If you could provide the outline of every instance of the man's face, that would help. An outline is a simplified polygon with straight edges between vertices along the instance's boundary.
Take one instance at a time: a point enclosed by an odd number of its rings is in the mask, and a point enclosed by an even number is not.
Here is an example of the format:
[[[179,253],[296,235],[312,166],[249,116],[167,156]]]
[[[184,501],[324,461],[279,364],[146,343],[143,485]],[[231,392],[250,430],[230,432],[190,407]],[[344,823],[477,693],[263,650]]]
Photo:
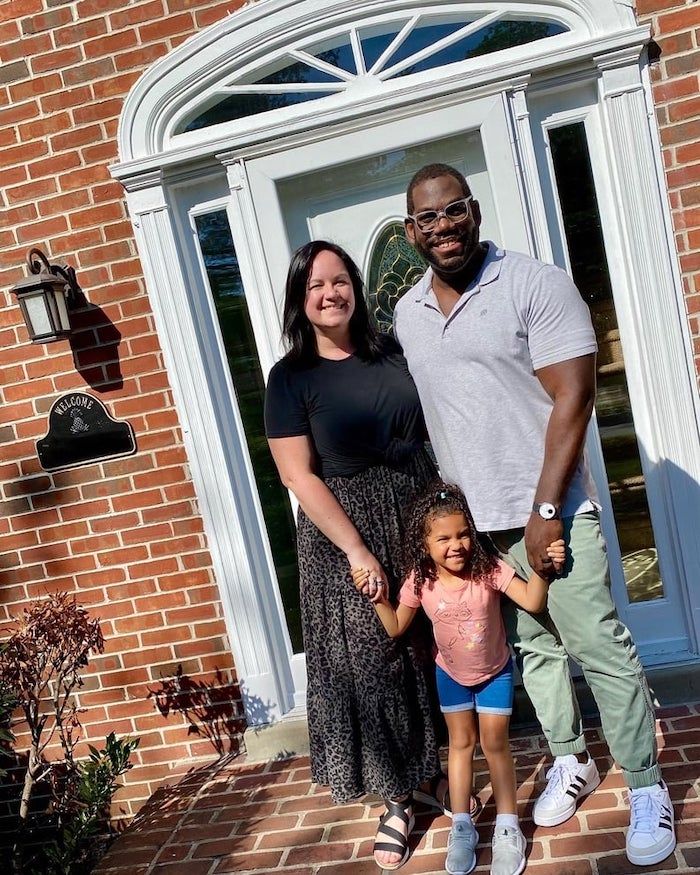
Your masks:
[[[456,274],[463,270],[478,248],[481,217],[478,202],[472,200],[469,204],[469,210],[465,219],[456,223],[442,214],[433,228],[428,231],[421,231],[414,220],[406,219],[405,224],[407,237],[411,243],[428,262],[438,274]],[[448,205],[465,197],[462,187],[457,180],[449,175],[423,181],[413,189],[414,216],[426,210],[442,210]]]

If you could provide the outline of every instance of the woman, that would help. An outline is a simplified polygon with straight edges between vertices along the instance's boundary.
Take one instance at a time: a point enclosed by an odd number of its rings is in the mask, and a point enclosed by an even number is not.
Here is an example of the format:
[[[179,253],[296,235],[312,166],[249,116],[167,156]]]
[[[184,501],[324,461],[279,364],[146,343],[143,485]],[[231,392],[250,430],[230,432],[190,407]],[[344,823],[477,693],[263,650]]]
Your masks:
[[[416,391],[398,346],[387,336],[379,335],[369,320],[359,269],[341,247],[318,240],[301,247],[292,258],[287,280],[283,331],[289,352],[270,372],[266,398],[266,433],[281,479],[300,501],[297,540],[302,618],[308,677],[307,704],[313,781],[330,786],[334,802],[342,803],[371,792],[384,797],[386,808],[377,831],[374,860],[385,869],[397,869],[408,857],[407,837],[413,824],[411,791],[423,784],[422,800],[444,798],[446,782],[440,772],[430,677],[431,647],[426,626],[406,642],[386,637],[370,601],[354,589],[350,569],[363,566],[388,585],[390,595],[398,595],[402,510],[437,473],[424,448],[424,425]]]

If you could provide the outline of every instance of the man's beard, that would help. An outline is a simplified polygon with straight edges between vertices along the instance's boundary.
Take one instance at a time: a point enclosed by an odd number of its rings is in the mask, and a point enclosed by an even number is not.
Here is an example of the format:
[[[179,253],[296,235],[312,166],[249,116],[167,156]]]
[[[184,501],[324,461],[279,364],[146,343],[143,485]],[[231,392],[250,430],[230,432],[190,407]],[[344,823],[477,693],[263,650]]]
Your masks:
[[[467,270],[470,262],[479,251],[479,226],[474,225],[468,234],[450,235],[443,235],[443,237],[458,239],[462,244],[463,252],[443,259],[428,241],[415,242],[414,246],[430,265],[437,274],[453,276]],[[434,238],[439,242],[440,238]]]

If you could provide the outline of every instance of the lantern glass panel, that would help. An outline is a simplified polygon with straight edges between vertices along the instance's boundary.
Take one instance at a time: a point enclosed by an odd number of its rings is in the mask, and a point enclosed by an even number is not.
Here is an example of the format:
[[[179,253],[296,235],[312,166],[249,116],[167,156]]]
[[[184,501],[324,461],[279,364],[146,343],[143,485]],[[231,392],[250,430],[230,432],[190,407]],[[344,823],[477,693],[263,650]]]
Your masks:
[[[66,299],[66,293],[64,288],[54,287],[57,310],[58,310],[58,325],[61,331],[66,332],[70,332],[71,328],[68,313]]]
[[[28,326],[32,337],[38,337],[54,333],[55,327],[52,323],[47,301],[45,290],[41,289],[34,292],[22,296],[21,301],[24,306],[28,321]]]

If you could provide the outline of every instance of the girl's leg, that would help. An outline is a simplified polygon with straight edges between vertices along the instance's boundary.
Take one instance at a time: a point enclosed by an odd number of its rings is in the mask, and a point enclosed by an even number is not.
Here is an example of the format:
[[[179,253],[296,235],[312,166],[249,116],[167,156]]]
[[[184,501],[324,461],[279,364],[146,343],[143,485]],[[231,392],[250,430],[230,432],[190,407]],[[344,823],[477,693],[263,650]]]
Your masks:
[[[477,727],[474,710],[469,710],[444,712],[449,734],[448,773],[449,791],[453,814],[469,813],[473,770],[473,760],[477,739]]]
[[[497,814],[517,814],[515,767],[509,744],[509,715],[479,713],[479,735],[481,747],[488,764]]]

